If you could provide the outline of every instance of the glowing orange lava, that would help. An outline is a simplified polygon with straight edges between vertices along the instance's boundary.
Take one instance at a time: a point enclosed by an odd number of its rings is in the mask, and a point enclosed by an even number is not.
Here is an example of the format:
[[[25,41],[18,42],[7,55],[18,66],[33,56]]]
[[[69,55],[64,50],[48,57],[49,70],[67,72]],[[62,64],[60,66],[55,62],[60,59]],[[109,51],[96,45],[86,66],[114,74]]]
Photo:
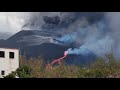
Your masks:
[[[46,68],[52,67],[54,65],[52,64],[58,63],[60,65],[61,64],[61,60],[62,60],[67,56],[68,52],[66,50],[64,53],[64,56],[51,62],[51,63],[46,66]]]

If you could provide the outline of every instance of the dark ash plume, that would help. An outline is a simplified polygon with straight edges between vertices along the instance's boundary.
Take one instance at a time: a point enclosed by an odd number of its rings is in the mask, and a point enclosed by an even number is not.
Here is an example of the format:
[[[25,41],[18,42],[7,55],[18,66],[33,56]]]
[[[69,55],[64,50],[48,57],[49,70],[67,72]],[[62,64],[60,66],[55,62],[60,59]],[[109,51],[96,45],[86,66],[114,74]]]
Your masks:
[[[54,13],[50,12],[42,14],[41,12],[35,14],[33,13],[31,17],[28,21],[24,26],[24,28],[34,29],[42,31],[51,33],[52,36],[50,37],[54,40],[59,44],[66,45],[75,44],[73,45],[79,48],[69,49],[68,52],[69,50],[69,54],[84,54],[91,53],[91,52],[98,56],[103,56],[112,52],[112,49],[115,55],[115,56],[120,58],[119,56],[120,52],[120,36],[119,38],[120,32],[119,30],[120,26],[120,22],[119,17],[120,19],[120,13],[113,12],[58,12]],[[56,34],[59,34],[57,37]],[[50,15],[47,13],[51,13]]]

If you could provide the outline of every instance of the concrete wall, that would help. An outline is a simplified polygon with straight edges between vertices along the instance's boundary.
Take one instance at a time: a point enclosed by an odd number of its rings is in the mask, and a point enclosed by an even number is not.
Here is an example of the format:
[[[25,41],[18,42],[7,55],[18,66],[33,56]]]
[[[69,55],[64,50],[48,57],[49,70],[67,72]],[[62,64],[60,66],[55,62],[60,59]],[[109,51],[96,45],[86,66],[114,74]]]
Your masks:
[[[1,72],[3,69],[5,72],[5,76],[12,72],[13,71],[15,71],[19,66],[19,50],[17,49],[12,49],[0,48],[0,51],[5,51],[5,58],[0,57],[0,79],[2,77]],[[9,52],[14,52],[14,59],[10,59],[9,56]]]

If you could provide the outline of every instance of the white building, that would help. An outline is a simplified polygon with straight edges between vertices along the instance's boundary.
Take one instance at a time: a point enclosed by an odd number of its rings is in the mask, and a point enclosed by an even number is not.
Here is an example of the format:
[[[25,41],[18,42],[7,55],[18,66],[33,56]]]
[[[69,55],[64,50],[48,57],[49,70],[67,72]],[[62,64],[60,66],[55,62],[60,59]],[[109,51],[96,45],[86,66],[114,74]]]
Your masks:
[[[17,49],[1,48],[0,49],[0,78],[2,78],[2,77],[7,75],[11,73],[12,71],[16,71],[17,68],[19,68],[19,50]]]

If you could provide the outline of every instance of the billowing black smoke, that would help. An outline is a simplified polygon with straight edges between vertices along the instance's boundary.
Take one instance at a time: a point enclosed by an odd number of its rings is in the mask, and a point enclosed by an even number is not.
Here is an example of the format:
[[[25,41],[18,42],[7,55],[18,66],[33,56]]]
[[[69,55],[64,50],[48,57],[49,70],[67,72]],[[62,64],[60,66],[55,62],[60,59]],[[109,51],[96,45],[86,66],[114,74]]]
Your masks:
[[[49,32],[51,33],[53,37],[52,38],[56,41],[54,42],[60,44],[64,45],[68,45],[73,44],[73,45],[78,48],[72,48],[68,50],[68,54],[84,55],[88,54],[93,53],[97,56],[103,57],[103,56],[112,52],[114,53],[117,58],[120,58],[119,56],[120,50],[120,36],[119,38],[120,33],[119,29],[120,27],[120,23],[118,19],[119,16],[120,18],[120,14],[119,13],[115,13],[107,12],[108,13],[102,12],[59,12],[61,13],[57,12],[53,14],[51,14],[49,15],[48,13],[41,16],[41,13],[38,13],[32,16],[26,23],[23,27],[24,28],[34,29],[39,30],[45,32]],[[60,34],[59,36],[55,36],[56,34]],[[51,11],[50,13],[52,13]]]

